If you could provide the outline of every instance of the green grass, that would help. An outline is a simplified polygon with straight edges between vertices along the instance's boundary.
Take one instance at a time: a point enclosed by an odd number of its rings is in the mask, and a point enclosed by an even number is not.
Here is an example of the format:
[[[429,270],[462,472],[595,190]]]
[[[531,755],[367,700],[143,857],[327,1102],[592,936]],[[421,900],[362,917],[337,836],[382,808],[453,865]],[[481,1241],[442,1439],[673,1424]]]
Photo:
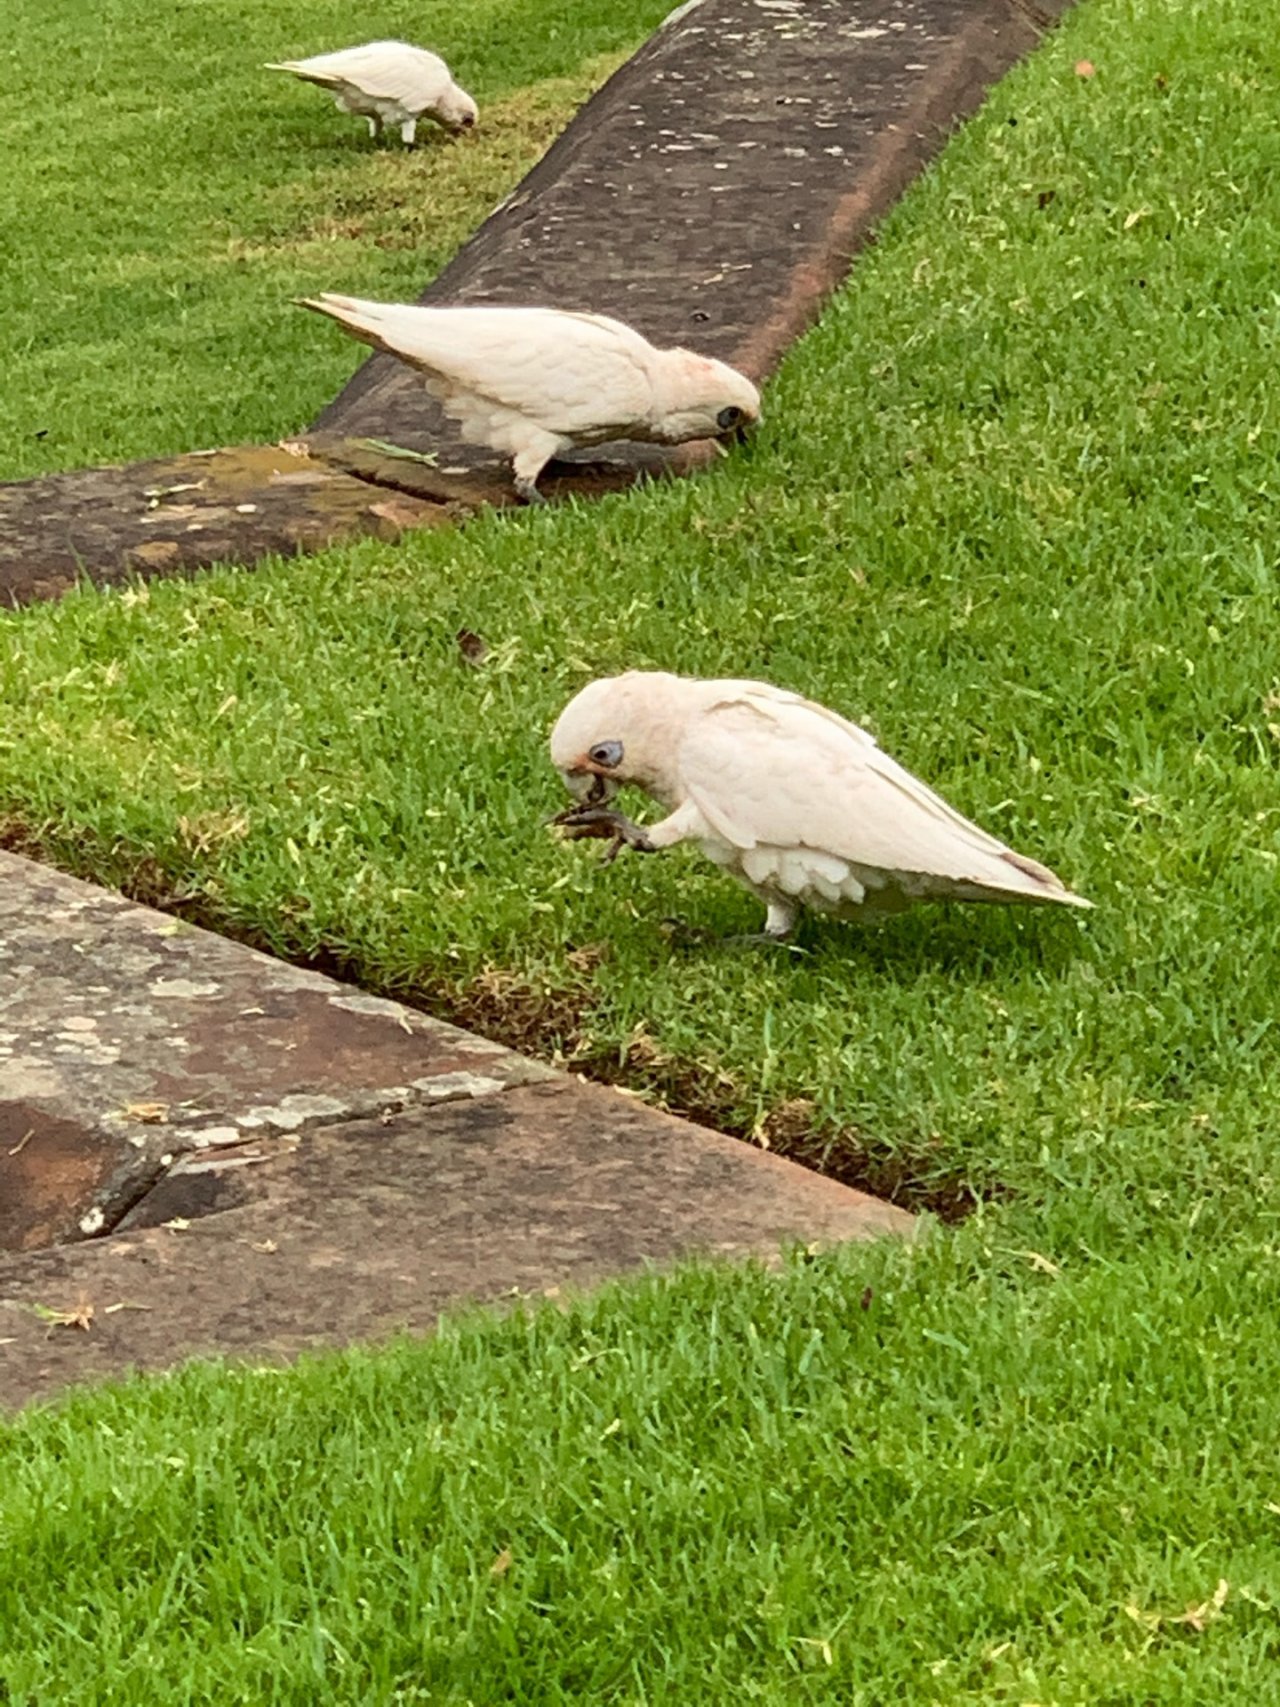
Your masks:
[[[365,19],[337,0],[230,0],[172,8],[162,16],[141,0],[101,0],[101,4],[10,0],[4,51],[6,172],[0,176],[0,282],[4,297],[5,384],[0,390],[0,478],[239,441],[274,440],[309,423],[354,369],[362,353],[316,333],[290,299],[323,288],[411,299],[543,152],[577,106],[668,10],[663,0],[618,7],[609,0],[411,0],[390,0]],[[362,120],[339,113],[327,96],[261,65],[368,40],[370,31],[417,41],[442,53],[481,106],[481,125],[455,143],[427,125],[416,151],[372,145]]]
[[[18,1419],[0,1438],[0,1696],[12,1703],[462,1703],[908,1703],[1075,1707],[1262,1703],[1275,1699],[1280,1479],[1275,1453],[1277,1263],[1250,1228],[1208,1261],[1189,1262],[1170,1237],[1140,1261],[1072,1260],[1058,1276],[1034,1269],[1004,1235],[972,1224],[917,1253],[876,1249],[793,1263],[785,1274],[694,1272],[613,1292],[573,1310],[451,1328],[431,1345],[333,1357],[286,1373],[193,1367],[170,1379],[75,1395],[63,1409]],[[1226,1580],[1226,1600],[1200,1631],[1186,1619]]]
[[[192,1373],[17,1424],[0,1493],[21,1617],[8,1666],[12,1697],[42,1701],[58,1677],[78,1700],[194,1699],[493,1700],[1204,1703],[1269,1700],[1277,1643],[1275,1015],[1277,768],[1276,74],[1270,5],[1089,0],[947,149],[770,389],[757,442],[704,480],[259,569],[70,600],[8,618],[0,645],[0,809],[30,846],[295,954],[333,954],[362,978],[697,1106],[856,1177],[879,1177],[941,1204],[994,1194],[976,1216],[917,1251],[847,1252],[773,1277],[687,1276],[538,1321],[473,1328],[428,1347],[271,1378]],[[540,822],[562,803],[541,732],[589,675],[630,664],[765,675],[864,719],[903,762],[1099,903],[1088,918],[926,910],[871,936],[819,921],[794,956],[672,945],[664,915],[721,933],[752,925],[755,904],[690,854],[616,864],[553,843]],[[1203,1632],[1170,1620],[1224,1580],[1229,1598]],[[490,643],[479,670],[457,654],[460,627]]]

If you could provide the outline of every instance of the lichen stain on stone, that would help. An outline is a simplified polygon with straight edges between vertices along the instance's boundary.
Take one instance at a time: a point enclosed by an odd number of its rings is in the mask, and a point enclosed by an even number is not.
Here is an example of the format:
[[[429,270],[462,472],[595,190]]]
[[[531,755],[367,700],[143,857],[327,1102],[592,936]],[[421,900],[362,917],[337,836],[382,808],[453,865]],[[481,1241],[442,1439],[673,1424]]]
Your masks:
[[[197,1149],[213,1148],[241,1142],[245,1134],[239,1127],[232,1125],[217,1125],[198,1129],[188,1134]],[[245,1127],[250,1126],[251,1122],[247,1117],[243,1123]],[[256,1125],[262,1124],[255,1120],[251,1124]]]
[[[508,1087],[508,1080],[468,1071],[456,1071],[413,1081],[413,1087],[431,1102],[477,1098],[503,1091]]]
[[[198,999],[221,994],[221,984],[211,980],[200,981],[183,978],[160,978],[150,983],[150,994],[155,998],[185,1000]]]
[[[308,1125],[349,1116],[353,1113],[350,1102],[337,1097],[313,1093],[295,1092],[286,1094],[275,1105],[253,1105],[248,1112],[248,1118],[268,1127],[287,1132],[296,1132]]]
[[[34,1055],[17,1055],[0,1065],[0,1097],[13,1101],[50,1099],[58,1096],[64,1087],[64,1080],[54,1065]]]

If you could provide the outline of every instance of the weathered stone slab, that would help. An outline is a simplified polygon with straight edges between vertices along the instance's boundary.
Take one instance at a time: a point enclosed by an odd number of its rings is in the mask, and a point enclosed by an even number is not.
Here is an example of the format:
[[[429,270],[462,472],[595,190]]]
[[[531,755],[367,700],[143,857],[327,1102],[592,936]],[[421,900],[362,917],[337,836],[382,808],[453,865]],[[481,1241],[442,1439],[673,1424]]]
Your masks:
[[[19,603],[59,597],[83,578],[101,586],[199,569],[223,562],[252,563],[268,556],[294,556],[360,536],[396,539],[407,529],[448,525],[483,505],[516,502],[508,477],[499,468],[446,471],[419,460],[389,456],[361,441],[320,432],[275,446],[247,446],[48,476],[27,482],[0,484],[0,602]],[[578,470],[564,465],[542,484],[548,497],[591,496],[631,485],[642,471],[658,475],[683,471],[699,460],[697,451],[671,456],[641,451],[631,458],[608,455]]]
[[[256,1143],[185,1160],[111,1237],[0,1260],[0,1404],[19,1404],[78,1380],[169,1364],[196,1353],[275,1361],[307,1348],[432,1329],[441,1310],[464,1301],[545,1294],[696,1252],[723,1257],[773,1253],[783,1241],[825,1242],[910,1232],[907,1214],[736,1141],[672,1118],[612,1091],[558,1077],[494,1096],[303,1132],[285,1147]],[[86,1327],[53,1324],[34,1307],[80,1316]]]
[[[541,303],[617,314],[659,343],[692,344],[762,379],[814,317],[875,225],[946,136],[1071,0],[705,0],[680,10],[587,104],[555,145],[424,294],[423,301]],[[306,550],[343,538],[440,523],[512,495],[508,470],[489,453],[464,446],[414,376],[388,356],[374,356],[321,416],[305,446],[259,446],[0,485],[0,599],[15,602],[59,596],[79,575],[104,582]],[[706,446],[677,450],[607,447],[579,467],[553,464],[543,491],[592,495],[656,472],[686,472],[707,462]],[[436,467],[371,450],[369,438],[435,456]],[[316,326],[316,338],[342,334]]]
[[[412,1010],[273,959],[12,855],[0,853],[0,1248],[27,1248],[96,1234],[112,1226],[180,1155],[255,1139],[269,1145],[314,1125],[459,1097],[485,1096],[548,1075],[538,1064]]]

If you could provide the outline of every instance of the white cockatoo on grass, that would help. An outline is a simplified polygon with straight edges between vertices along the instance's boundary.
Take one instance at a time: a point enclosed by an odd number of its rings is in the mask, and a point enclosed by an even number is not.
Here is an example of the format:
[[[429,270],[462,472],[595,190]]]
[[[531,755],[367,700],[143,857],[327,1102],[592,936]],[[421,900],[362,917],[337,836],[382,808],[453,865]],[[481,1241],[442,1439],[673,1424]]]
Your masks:
[[[352,335],[398,358],[424,375],[428,390],[460,425],[464,439],[512,456],[516,491],[527,503],[541,499],[535,483],[547,462],[561,451],[621,439],[663,444],[736,437],[760,417],[760,396],[752,381],[720,361],[680,349],[658,349],[625,324],[603,316],[539,307],[394,305],[326,294],[301,304],[332,317]]]
[[[400,41],[378,41],[297,61],[270,63],[264,68],[284,71],[331,91],[340,109],[365,117],[375,140],[386,125],[398,126],[404,144],[414,144],[418,120],[428,117],[452,132],[473,127],[479,114],[474,100],[454,82],[446,62],[434,53]]]
[[[970,822],[879,749],[872,736],[830,709],[767,684],[748,680],[696,680],[658,672],[632,672],[591,683],[564,708],[550,737],[551,759],[579,803],[554,819],[571,836],[610,839],[610,858],[623,845],[647,852],[690,840],[767,905],[766,937],[788,937],[802,907],[870,921],[929,899],[1091,906],[1042,864],[1014,851]],[[636,784],[665,807],[669,816],[643,829],[606,804],[621,784]]]

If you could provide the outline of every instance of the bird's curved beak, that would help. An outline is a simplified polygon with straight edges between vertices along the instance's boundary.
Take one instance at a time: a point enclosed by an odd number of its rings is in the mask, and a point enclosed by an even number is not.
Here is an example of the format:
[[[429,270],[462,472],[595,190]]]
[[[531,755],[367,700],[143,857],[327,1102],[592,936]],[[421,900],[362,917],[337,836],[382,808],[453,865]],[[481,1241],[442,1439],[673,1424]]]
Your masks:
[[[729,454],[729,446],[747,444],[754,423],[743,422],[716,436],[713,442],[718,455],[725,456]]]
[[[618,784],[616,779],[602,770],[584,755],[570,767],[562,769],[560,773],[569,792],[582,804],[591,805],[600,804],[610,799],[617,792]]]

